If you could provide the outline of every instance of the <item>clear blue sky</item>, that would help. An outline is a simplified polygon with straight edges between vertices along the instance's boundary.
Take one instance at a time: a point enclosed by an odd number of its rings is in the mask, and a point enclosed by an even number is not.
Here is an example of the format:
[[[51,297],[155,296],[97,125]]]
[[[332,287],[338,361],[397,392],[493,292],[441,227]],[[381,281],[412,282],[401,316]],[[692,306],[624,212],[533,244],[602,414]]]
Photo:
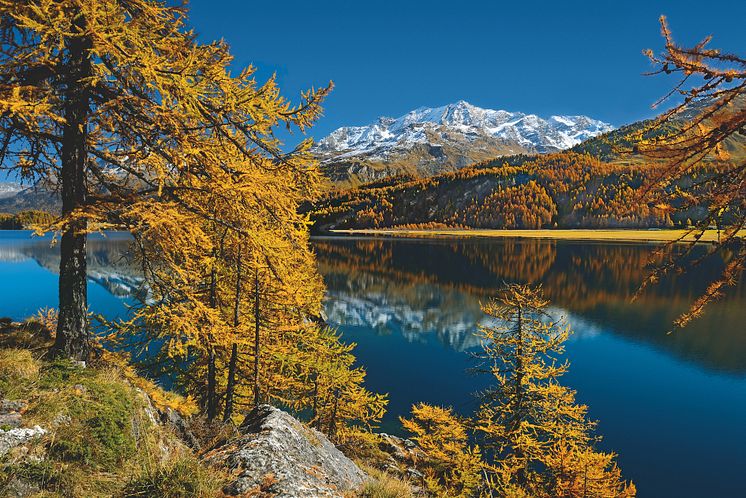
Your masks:
[[[437,106],[463,99],[482,107],[540,114],[584,114],[619,125],[653,115],[650,105],[674,83],[673,79],[642,77],[651,66],[640,51],[645,48],[662,49],[657,16],[666,14],[677,39],[688,44],[713,33],[713,46],[746,54],[746,1],[567,1],[545,2],[518,0],[507,2],[461,0],[399,1],[192,0],[190,19],[202,40],[224,38],[230,44],[238,65],[256,64],[261,80],[276,71],[285,94],[294,97],[304,88],[334,80],[336,87],[325,106],[325,116],[311,132],[317,139],[339,126],[366,124],[382,115],[397,116],[419,106]]]

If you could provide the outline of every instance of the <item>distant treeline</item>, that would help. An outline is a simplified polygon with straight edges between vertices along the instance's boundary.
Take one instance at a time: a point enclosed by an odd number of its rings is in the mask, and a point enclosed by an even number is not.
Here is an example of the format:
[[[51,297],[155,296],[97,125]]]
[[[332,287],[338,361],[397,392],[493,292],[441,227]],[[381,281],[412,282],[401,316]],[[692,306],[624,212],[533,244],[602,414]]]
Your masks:
[[[15,214],[5,213],[0,213],[0,230],[15,230],[28,229],[35,225],[51,223],[55,218],[55,216],[44,211],[36,210],[26,210]]]
[[[332,192],[308,207],[319,231],[331,228],[440,227],[531,229],[548,228],[637,228],[687,226],[706,212],[704,208],[673,212],[644,201],[643,186],[652,170],[651,166],[642,163],[614,164],[605,163],[587,153],[564,152],[539,156],[516,156],[483,162],[455,172],[422,179],[398,178],[349,190]],[[692,173],[694,178],[707,172]]]

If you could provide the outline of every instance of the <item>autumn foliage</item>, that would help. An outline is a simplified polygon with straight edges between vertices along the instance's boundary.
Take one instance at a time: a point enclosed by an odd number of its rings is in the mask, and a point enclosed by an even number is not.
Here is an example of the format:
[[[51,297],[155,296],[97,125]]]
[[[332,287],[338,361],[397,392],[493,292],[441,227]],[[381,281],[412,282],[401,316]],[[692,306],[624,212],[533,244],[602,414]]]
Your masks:
[[[637,494],[634,485],[623,480],[613,454],[595,451],[594,422],[587,418],[587,407],[575,402],[575,392],[561,385],[557,380],[569,367],[569,363],[560,359],[570,329],[554,320],[547,312],[548,303],[540,289],[511,283],[501,290],[498,297],[483,306],[484,313],[493,320],[490,324],[480,327],[481,350],[474,354],[477,361],[476,371],[492,376],[493,384],[480,394],[481,404],[471,419],[458,419],[451,410],[420,404],[412,407],[412,418],[401,420],[427,457],[421,464],[426,474],[425,482],[429,490],[438,496],[583,497],[632,497]],[[470,446],[471,440],[480,441],[482,447]]]

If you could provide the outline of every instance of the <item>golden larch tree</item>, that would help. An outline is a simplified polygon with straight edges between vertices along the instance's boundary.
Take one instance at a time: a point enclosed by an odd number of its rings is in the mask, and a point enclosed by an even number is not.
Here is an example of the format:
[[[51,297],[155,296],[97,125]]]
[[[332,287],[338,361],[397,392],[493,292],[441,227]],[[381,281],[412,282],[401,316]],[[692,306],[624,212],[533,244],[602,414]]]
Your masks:
[[[540,287],[534,288],[526,285],[508,284],[496,298],[483,306],[483,310],[494,322],[479,328],[482,350],[474,355],[479,362],[475,370],[490,374],[495,383],[481,393],[482,403],[475,417],[474,427],[483,444],[485,453],[494,464],[487,480],[489,488],[499,493],[547,497],[626,497],[635,495],[635,487],[622,481],[612,455],[594,453],[593,448],[594,439],[592,432],[595,424],[587,419],[587,407],[576,403],[574,391],[559,384],[558,378],[568,370],[569,363],[560,359],[570,328],[552,319],[546,311],[549,302],[544,298]],[[577,475],[593,475],[594,487],[577,488]],[[561,457],[568,451],[572,458]]]
[[[300,104],[294,106],[282,97],[273,78],[258,86],[252,67],[231,74],[232,58],[225,42],[199,43],[186,23],[186,10],[151,0],[0,0],[0,166],[16,170],[24,180],[44,183],[62,195],[62,217],[51,227],[61,233],[60,308],[55,351],[64,356],[85,360],[90,346],[86,286],[86,233],[109,227],[126,228],[142,239],[170,232],[183,238],[174,241],[204,243],[211,249],[216,237],[210,232],[230,227],[237,209],[223,213],[218,203],[253,201],[240,206],[240,210],[257,213],[256,222],[266,227],[276,216],[278,232],[296,207],[291,200],[314,190],[320,177],[309,154],[310,140],[303,140],[295,149],[285,152],[271,130],[278,125],[295,126],[304,131],[321,113],[319,105],[329,88],[304,93]],[[244,227],[237,229],[259,245],[265,242]],[[175,223],[186,223],[181,232]],[[184,233],[193,228],[201,233]]]
[[[746,227],[746,99],[746,58],[709,47],[711,36],[691,47],[682,46],[675,42],[664,16],[660,21],[666,49],[659,55],[650,50],[644,51],[656,68],[651,74],[675,75],[680,79],[671,91],[657,102],[656,106],[673,98],[674,106],[628,138],[635,144],[633,151],[651,161],[652,174],[643,191],[648,202],[670,211],[700,210],[705,213],[695,224],[687,223],[687,235],[694,234],[698,240],[706,229],[715,228],[719,234],[717,242],[704,258],[719,254],[725,259],[725,269],[675,322],[676,327],[683,326],[703,313],[707,304],[722,297],[727,289],[736,285],[746,265],[746,244],[743,231]],[[658,282],[663,276],[684,270],[693,263],[687,252],[684,256],[669,258],[648,276],[643,287]],[[695,243],[689,243],[690,250]]]

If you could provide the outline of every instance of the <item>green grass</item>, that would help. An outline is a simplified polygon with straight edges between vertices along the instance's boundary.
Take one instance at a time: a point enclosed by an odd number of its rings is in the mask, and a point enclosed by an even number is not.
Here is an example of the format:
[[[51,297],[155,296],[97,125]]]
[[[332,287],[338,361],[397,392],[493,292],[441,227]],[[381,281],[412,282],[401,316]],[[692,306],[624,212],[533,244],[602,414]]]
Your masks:
[[[370,475],[372,479],[365,483],[358,495],[359,498],[413,498],[412,490],[409,484],[405,481],[379,470],[367,467],[364,470]]]
[[[6,399],[28,401],[28,408],[23,414],[23,426],[39,425],[49,431],[44,437],[27,444],[24,451],[12,451],[0,460],[0,496],[7,496],[12,485],[19,481],[38,488],[41,496],[80,497],[135,497],[139,496],[188,497],[222,496],[221,487],[226,477],[221,471],[205,467],[174,434],[170,428],[154,423],[146,411],[151,406],[143,392],[133,386],[117,367],[95,363],[86,369],[69,361],[45,361],[41,358],[48,344],[48,339],[28,336],[40,333],[40,328],[5,324],[0,331],[0,396]],[[33,344],[33,350],[20,348],[19,344]]]

